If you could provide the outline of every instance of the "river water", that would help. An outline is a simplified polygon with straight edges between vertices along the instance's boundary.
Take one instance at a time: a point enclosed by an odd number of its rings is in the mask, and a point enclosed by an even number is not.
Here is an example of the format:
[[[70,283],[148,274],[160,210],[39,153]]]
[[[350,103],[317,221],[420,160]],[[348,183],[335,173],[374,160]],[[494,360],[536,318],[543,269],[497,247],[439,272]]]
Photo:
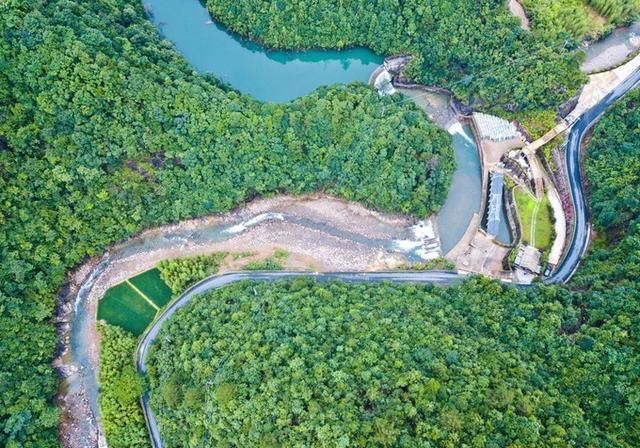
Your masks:
[[[312,91],[322,85],[355,81],[368,81],[369,76],[382,62],[383,58],[366,49],[352,49],[340,51],[309,50],[304,52],[282,51],[269,51],[259,45],[242,39],[213,22],[207,10],[196,0],[145,0],[144,4],[152,20],[166,38],[172,41],[178,51],[199,71],[213,74],[244,93],[249,94],[260,100],[281,102],[291,100]],[[470,129],[459,126],[452,131],[454,149],[458,165],[446,203],[438,217],[439,229],[443,252],[447,253],[463,235],[474,213],[478,213],[481,190],[481,173],[477,147]],[[439,126],[448,129],[457,119],[448,106],[448,99],[445,95],[431,94],[427,97],[421,92],[415,100]],[[400,89],[406,95],[412,92]]]
[[[587,73],[603,71],[616,67],[640,49],[640,20],[628,27],[620,28],[613,31],[610,35],[603,39],[588,46],[585,50],[586,58],[581,66],[581,70]]]
[[[287,51],[266,51],[264,47],[234,35],[212,21],[208,11],[196,0],[144,0],[144,5],[151,19],[165,37],[171,41],[179,52],[200,72],[211,73],[237,90],[264,101],[285,102],[310,93],[320,86],[357,81],[367,82],[370,75],[382,62],[383,58],[368,50],[360,48],[339,51],[325,50],[309,50],[301,52]]]
[[[113,263],[138,254],[185,245],[203,245],[225,241],[253,227],[269,221],[280,221],[315,230],[339,239],[356,243],[371,248],[380,248],[390,252],[400,253],[410,261],[422,261],[420,250],[423,243],[415,226],[400,229],[390,238],[373,238],[334,227],[329,223],[299,216],[284,212],[272,212],[259,214],[249,219],[239,219],[199,226],[195,229],[180,229],[144,237],[138,237],[121,244],[103,257],[84,282],[75,298],[73,319],[70,336],[72,362],[78,369],[79,374],[72,375],[66,380],[71,394],[82,388],[88,399],[88,404],[94,416],[98,416],[99,412],[97,400],[99,389],[96,373],[92,363],[86,335],[90,333],[92,328],[96,323],[92,310],[86,306],[91,290],[104,271]]]
[[[198,0],[146,0],[144,5],[152,20],[166,38],[173,42],[176,48],[198,71],[212,74],[242,92],[264,101],[286,102],[311,92],[320,86],[355,81],[367,82],[372,71],[382,63],[383,58],[366,49],[352,49],[341,51],[310,50],[302,52],[268,51],[258,45],[244,40],[212,22],[208,13]],[[95,416],[99,414],[97,403],[98,388],[97,379],[90,360],[85,334],[89,325],[95,325],[95,317],[83,306],[96,280],[111,263],[137,253],[188,242],[195,243],[222,241],[262,220],[281,220],[318,230],[371,247],[382,247],[389,251],[402,253],[410,260],[419,260],[421,243],[411,228],[391,240],[370,239],[334,228],[329,223],[317,222],[277,213],[259,219],[201,228],[194,232],[179,231],[149,238],[138,239],[122,245],[111,254],[107,254],[80,289],[75,301],[75,311],[70,337],[72,360],[83,374],[70,377],[68,382],[71,390],[83,388],[89,400],[89,405]],[[481,188],[481,172],[477,146],[470,128],[459,124],[448,107],[448,99],[440,94],[428,97],[429,104],[420,104],[436,123],[449,130],[452,135],[457,164],[447,201],[438,217],[438,223],[443,253],[447,253],[463,235],[474,213],[479,211]]]

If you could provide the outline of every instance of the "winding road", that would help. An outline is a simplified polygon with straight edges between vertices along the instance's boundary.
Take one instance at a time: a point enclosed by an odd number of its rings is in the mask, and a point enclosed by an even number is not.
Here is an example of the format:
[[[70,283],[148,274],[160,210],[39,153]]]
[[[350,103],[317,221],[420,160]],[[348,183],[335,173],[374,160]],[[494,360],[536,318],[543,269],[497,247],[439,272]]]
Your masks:
[[[150,346],[157,336],[164,322],[172,316],[176,311],[189,303],[193,298],[210,290],[223,287],[232,283],[245,280],[258,281],[270,281],[290,279],[303,276],[312,277],[320,281],[340,280],[347,282],[371,282],[390,281],[397,282],[447,285],[462,281],[465,276],[452,272],[439,271],[417,272],[392,272],[332,273],[281,272],[241,272],[224,274],[210,277],[196,284],[190,288],[168,306],[143,335],[136,353],[136,365],[138,372],[143,375],[146,371],[145,360]],[[144,415],[154,448],[162,448],[163,444],[157,424],[150,407],[148,394],[146,392],[141,399]]]
[[[339,280],[350,282],[376,282],[385,281],[448,285],[462,281],[465,276],[455,272],[430,271],[426,272],[387,272],[333,273],[279,272],[247,272],[231,273],[210,277],[194,285],[168,306],[143,335],[136,354],[136,364],[138,372],[143,375],[146,371],[145,360],[149,348],[157,336],[162,326],[176,311],[189,303],[193,298],[210,290],[222,287],[232,283],[245,280],[258,281],[270,281],[290,279],[301,276],[308,276],[323,281]],[[573,235],[567,254],[557,268],[554,274],[544,281],[549,284],[565,283],[572,277],[589,244],[591,226],[589,220],[589,213],[584,194],[582,178],[580,167],[581,144],[585,135],[609,106],[619,99],[640,81],[640,68],[633,73],[611,93],[572,124],[566,150],[567,171],[575,213]],[[162,448],[163,444],[156,420],[150,408],[148,393],[141,398],[144,415],[154,448]]]
[[[584,193],[581,169],[581,145],[586,133],[597,121],[607,108],[622,97],[640,81],[640,69],[637,69],[613,91],[581,116],[572,124],[566,148],[566,158],[567,174],[575,213],[573,235],[565,257],[557,267],[553,275],[546,279],[544,283],[565,283],[570,279],[577,269],[581,259],[588,247],[591,229],[589,218],[589,212]]]

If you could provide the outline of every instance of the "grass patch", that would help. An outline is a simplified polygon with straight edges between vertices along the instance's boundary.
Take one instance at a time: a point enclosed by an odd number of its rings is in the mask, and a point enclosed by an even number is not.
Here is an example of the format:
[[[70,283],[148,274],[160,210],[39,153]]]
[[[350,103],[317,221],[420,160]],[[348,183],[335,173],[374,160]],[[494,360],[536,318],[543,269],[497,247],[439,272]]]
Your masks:
[[[168,303],[172,296],[171,290],[161,278],[159,269],[155,268],[129,279],[129,280],[133,285],[139,289],[160,308]]]
[[[233,260],[239,260],[237,259],[247,258],[255,255],[255,252],[243,251],[242,252],[238,252],[232,253]]]
[[[98,319],[103,320],[112,325],[116,325],[135,335],[140,335],[152,320],[154,319],[156,311],[135,291],[124,282],[109,289],[98,303]]]
[[[553,110],[541,110],[539,111],[528,111],[524,113],[511,114],[511,118],[519,122],[527,131],[533,140],[535,140],[541,137],[556,125],[556,112]]]
[[[542,200],[538,201],[527,192],[518,187],[514,192],[514,197],[521,225],[523,242],[532,245],[541,250],[546,250],[551,246],[553,235],[553,224],[550,204],[546,194]],[[531,224],[535,217],[535,223]],[[532,230],[534,233],[532,239]]]
[[[276,249],[272,256],[261,260],[252,261],[246,264],[243,268],[244,270],[257,271],[276,271],[284,269],[284,265],[289,257],[289,253],[283,249]]]

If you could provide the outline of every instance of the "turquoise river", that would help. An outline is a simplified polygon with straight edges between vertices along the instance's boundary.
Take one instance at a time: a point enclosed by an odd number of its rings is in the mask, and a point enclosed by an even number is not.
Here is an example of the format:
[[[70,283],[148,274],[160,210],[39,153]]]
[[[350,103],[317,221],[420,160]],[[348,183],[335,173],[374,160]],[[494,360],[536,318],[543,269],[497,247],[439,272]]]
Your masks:
[[[307,94],[321,86],[358,81],[367,82],[371,73],[382,63],[383,58],[367,49],[358,48],[337,51],[319,50],[293,51],[272,51],[231,33],[213,21],[205,7],[197,0],[146,0],[143,4],[150,18],[160,31],[194,67],[199,72],[212,74],[234,88],[259,100],[274,102],[286,102]],[[462,128],[453,135],[453,144],[458,164],[446,203],[438,218],[438,222],[443,252],[447,253],[463,235],[474,213],[479,212],[481,176],[477,147],[468,128]],[[508,232],[504,226],[499,238],[508,243],[509,237]]]

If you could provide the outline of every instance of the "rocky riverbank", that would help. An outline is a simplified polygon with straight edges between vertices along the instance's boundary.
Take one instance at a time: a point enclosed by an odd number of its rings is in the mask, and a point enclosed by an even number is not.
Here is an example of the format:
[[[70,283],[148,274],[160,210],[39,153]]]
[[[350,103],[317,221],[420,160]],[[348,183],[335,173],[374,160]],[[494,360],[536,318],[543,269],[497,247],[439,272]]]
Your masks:
[[[97,303],[108,288],[138,273],[154,267],[160,260],[222,251],[231,252],[249,252],[258,258],[271,255],[275,249],[284,249],[290,254],[286,268],[294,270],[344,271],[367,271],[393,269],[419,254],[424,244],[422,226],[407,216],[382,214],[367,209],[360,205],[319,194],[297,198],[286,196],[257,200],[226,214],[190,220],[149,230],[123,243],[114,245],[103,258],[91,259],[69,274],[67,286],[61,291],[58,307],[58,351],[54,364],[63,381],[58,399],[61,409],[60,433],[63,447],[93,447],[105,444],[100,429],[97,405],[99,363],[99,340],[96,328]],[[240,265],[231,263],[223,267],[227,270],[238,269]]]

